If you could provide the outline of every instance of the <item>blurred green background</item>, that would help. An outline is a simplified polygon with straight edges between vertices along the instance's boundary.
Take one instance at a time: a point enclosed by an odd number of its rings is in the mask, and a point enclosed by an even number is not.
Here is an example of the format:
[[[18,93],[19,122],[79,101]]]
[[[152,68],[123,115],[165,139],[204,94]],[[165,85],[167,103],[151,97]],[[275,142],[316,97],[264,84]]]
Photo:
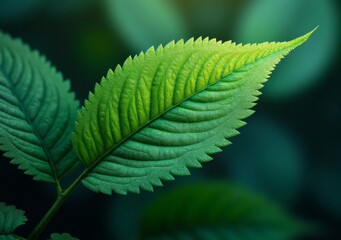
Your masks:
[[[225,148],[223,152],[214,156],[214,161],[204,164],[204,168],[192,170],[193,177],[177,177],[175,182],[166,182],[164,188],[156,188],[156,194],[189,181],[216,179],[226,180],[256,191],[274,201],[298,217],[319,224],[323,230],[321,234],[304,239],[341,239],[340,227],[341,223],[341,130],[340,17],[340,1],[334,0],[71,0],[0,0],[0,30],[21,39],[46,56],[72,83],[72,88],[82,103],[94,86],[109,69],[123,63],[127,57],[146,50],[153,45],[164,44],[172,40],[201,36],[247,43],[290,40],[307,32],[319,24],[319,28],[308,42],[293,52],[280,64],[263,90],[263,94],[255,109],[257,113],[247,120],[247,125],[241,129],[241,135],[232,139],[233,145]],[[133,236],[141,210],[155,194],[144,192],[140,195],[116,196],[109,197],[93,193],[81,187],[63,207],[48,227],[44,236],[49,232],[69,232],[81,239],[128,239]],[[0,164],[0,200],[24,210],[29,219],[28,224],[20,229],[23,235],[27,234],[50,206],[54,198],[53,187],[43,183],[35,182],[4,160]]]

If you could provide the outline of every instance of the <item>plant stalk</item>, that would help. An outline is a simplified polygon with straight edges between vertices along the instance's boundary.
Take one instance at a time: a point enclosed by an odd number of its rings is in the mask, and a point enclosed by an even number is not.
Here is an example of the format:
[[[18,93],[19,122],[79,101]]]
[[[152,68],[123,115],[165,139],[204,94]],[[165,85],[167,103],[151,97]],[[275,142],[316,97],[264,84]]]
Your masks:
[[[52,206],[44,216],[35,228],[30,235],[29,234],[28,240],[33,240],[37,239],[46,226],[54,216],[61,206],[66,199],[62,194],[59,194],[56,200]]]
[[[85,169],[80,175],[70,186],[70,187],[63,192],[63,191],[58,192],[58,195],[56,200],[52,206],[40,221],[28,237],[27,240],[36,240],[46,227],[47,225],[55,215],[64,202],[67,200],[76,187],[80,184],[81,180],[89,173],[89,169]]]

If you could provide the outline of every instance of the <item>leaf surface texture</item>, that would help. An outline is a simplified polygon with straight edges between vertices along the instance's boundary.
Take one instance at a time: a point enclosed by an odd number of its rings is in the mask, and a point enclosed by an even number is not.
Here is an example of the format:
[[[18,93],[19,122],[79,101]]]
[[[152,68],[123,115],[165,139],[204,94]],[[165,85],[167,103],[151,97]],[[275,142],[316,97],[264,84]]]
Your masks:
[[[90,93],[89,97],[79,114],[75,133],[73,137],[73,144],[79,157],[88,169],[90,174],[82,181],[84,185],[94,191],[109,194],[113,191],[123,194],[129,192],[139,192],[139,188],[152,191],[153,185],[160,186],[162,180],[172,180],[174,175],[189,175],[188,167],[200,167],[202,162],[212,160],[209,155],[220,151],[220,147],[228,145],[227,139],[237,134],[237,129],[245,124],[242,120],[251,114],[260,89],[277,63],[290,51],[304,42],[312,32],[289,42],[240,45],[230,42],[223,43],[207,39],[172,42],[164,47],[153,48],[133,58],[128,58],[122,67],[118,66],[114,71],[109,71],[106,78],[96,85],[94,93]]]
[[[52,182],[59,178],[75,165],[76,161],[76,155],[72,148],[70,135],[73,130],[79,103],[75,99],[73,93],[70,93],[70,85],[68,81],[63,80],[62,76],[37,51],[32,51],[19,40],[15,40],[4,34],[0,33],[0,150],[4,152],[4,156],[12,159],[11,163],[18,164],[20,169],[24,170],[26,174],[32,175],[36,181],[37,180]]]
[[[24,214],[25,212],[21,210],[17,209],[13,206],[6,205],[5,203],[1,202],[0,203],[0,239],[4,240],[8,240],[17,239],[14,235],[12,235],[15,230],[20,226],[25,224],[27,220],[26,216]]]

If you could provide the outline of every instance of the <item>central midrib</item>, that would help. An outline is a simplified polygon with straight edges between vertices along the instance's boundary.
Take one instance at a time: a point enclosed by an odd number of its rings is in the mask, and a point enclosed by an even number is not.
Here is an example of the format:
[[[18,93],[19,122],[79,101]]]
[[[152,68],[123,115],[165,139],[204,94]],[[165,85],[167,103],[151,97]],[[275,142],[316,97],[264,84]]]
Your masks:
[[[35,126],[30,119],[24,107],[19,99],[17,92],[14,85],[12,83],[9,79],[9,75],[13,66],[14,59],[13,57],[13,53],[9,50],[7,50],[9,55],[12,59],[11,65],[9,67],[9,71],[10,72],[6,73],[2,70],[0,70],[6,81],[12,94],[16,98],[19,109],[21,110],[24,115],[27,122],[31,128],[33,133],[37,138],[40,144],[41,148],[42,148],[47,159],[47,161],[51,169],[52,176],[57,185],[59,181],[58,178],[49,150],[45,147],[44,143],[39,134]],[[30,65],[29,66],[30,68],[34,68]],[[3,66],[3,63],[1,63],[1,66]],[[4,52],[4,50],[1,51]],[[32,81],[34,81],[33,78]],[[22,76],[21,74],[20,77]]]
[[[144,128],[148,127],[148,125],[157,120],[164,115],[173,109],[177,107],[186,101],[198,94],[205,91],[210,87],[220,82],[225,78],[231,75],[240,69],[253,64],[257,62],[273,55],[278,54],[278,52],[285,51],[291,47],[286,47],[281,49],[277,51],[272,52],[271,54],[264,56],[261,57],[250,63],[244,65],[239,68],[235,69],[233,69],[230,73],[225,76],[221,77],[220,79],[213,83],[209,84],[204,88],[203,89],[198,91],[172,106],[158,115],[146,122],[134,131],[125,137],[117,144],[111,148],[106,151],[95,161],[89,166],[87,168],[87,174],[85,174],[83,178],[85,178],[97,165],[114,151],[118,148],[120,147],[134,135],[139,133]],[[281,55],[282,56],[286,54]],[[280,55],[279,58],[281,58]]]

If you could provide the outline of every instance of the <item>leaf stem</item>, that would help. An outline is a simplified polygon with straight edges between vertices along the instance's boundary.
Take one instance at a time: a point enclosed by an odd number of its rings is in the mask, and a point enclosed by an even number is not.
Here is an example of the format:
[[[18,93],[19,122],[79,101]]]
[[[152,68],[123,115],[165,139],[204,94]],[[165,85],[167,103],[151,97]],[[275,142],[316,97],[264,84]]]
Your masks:
[[[52,206],[44,216],[35,228],[30,235],[29,234],[28,240],[33,240],[37,239],[46,226],[54,216],[61,206],[66,199],[64,195],[63,197],[63,194],[59,194],[56,200]]]
[[[64,191],[58,191],[58,195],[56,200],[52,206],[40,221],[36,227],[34,229],[27,239],[28,240],[36,240],[46,227],[47,225],[55,215],[64,202],[68,199],[71,194],[77,187],[81,182],[82,179],[88,175],[89,171],[89,169],[85,169],[73,183]]]

